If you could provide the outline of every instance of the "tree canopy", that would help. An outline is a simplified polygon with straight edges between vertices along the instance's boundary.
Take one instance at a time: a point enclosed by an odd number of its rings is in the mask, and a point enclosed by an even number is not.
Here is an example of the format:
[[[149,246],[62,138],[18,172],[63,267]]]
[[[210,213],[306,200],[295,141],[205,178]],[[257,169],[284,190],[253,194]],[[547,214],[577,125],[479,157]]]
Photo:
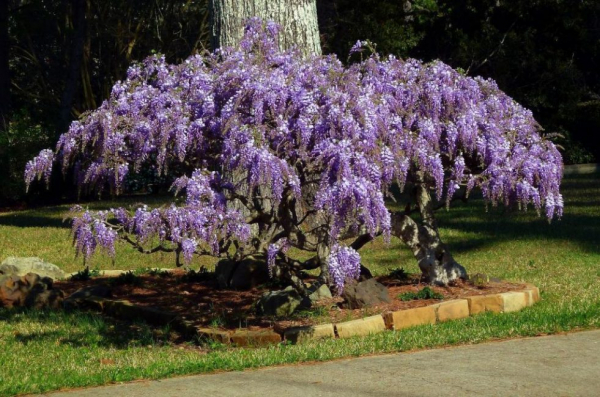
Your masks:
[[[369,54],[369,42],[357,42],[350,52],[362,54],[363,60],[346,66],[333,55],[305,57],[295,49],[280,51],[277,45],[278,25],[252,18],[240,46],[192,56],[180,64],[170,64],[158,54],[128,68],[127,79],[114,85],[110,97],[96,110],[85,115],[60,137],[56,150],[45,150],[25,167],[28,186],[36,177],[48,180],[55,161],[64,172],[73,168],[80,189],[120,191],[127,177],[149,168],[160,174],[169,172],[177,176],[173,188],[187,193],[184,202],[153,209],[143,205],[130,211],[120,208],[93,213],[86,210],[73,224],[77,250],[87,258],[100,247],[114,255],[114,246],[119,236],[145,253],[160,250],[174,251],[189,263],[195,254],[241,259],[251,255],[265,255],[274,274],[298,283],[297,272],[318,264],[340,291],[347,278],[356,278],[360,272],[359,248],[374,235],[395,235],[411,246],[420,263],[439,261],[439,237],[429,216],[429,192],[448,205],[461,186],[466,193],[478,187],[491,205],[531,205],[551,219],[562,214],[563,201],[559,191],[563,161],[554,144],[539,135],[539,126],[530,112],[501,91],[492,80],[469,77],[438,61],[430,63]],[[391,186],[422,188],[415,201],[423,219],[412,220],[410,201],[405,211],[389,211],[387,199],[402,200]],[[444,274],[429,280],[445,283],[463,275],[465,271],[448,256]],[[290,247],[314,253],[316,257],[303,262],[291,255]],[[419,233],[433,234],[438,239],[425,247]]]

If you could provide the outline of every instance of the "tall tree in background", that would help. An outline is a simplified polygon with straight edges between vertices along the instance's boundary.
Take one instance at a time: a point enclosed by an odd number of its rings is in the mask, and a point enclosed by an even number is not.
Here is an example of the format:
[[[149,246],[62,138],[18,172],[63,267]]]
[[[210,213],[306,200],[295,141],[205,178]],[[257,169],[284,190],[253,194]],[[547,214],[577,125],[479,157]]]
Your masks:
[[[317,15],[316,0],[210,0],[211,14],[211,40],[213,49],[236,45],[242,37],[245,22],[247,18],[256,16],[264,20],[271,20],[279,24],[282,28],[279,38],[279,44],[281,48],[289,48],[295,44],[306,54],[321,54],[321,48]]]
[[[10,86],[9,63],[9,43],[8,20],[8,0],[2,0],[0,3],[0,131],[4,131],[7,130],[9,118],[10,102]]]
[[[73,35],[71,43],[68,72],[60,104],[59,113],[59,119],[57,123],[56,134],[57,138],[61,134],[66,131],[71,121],[71,110],[77,86],[80,79],[84,44],[86,36],[85,32],[86,18],[86,0],[72,0],[72,14],[71,23],[73,31]]]

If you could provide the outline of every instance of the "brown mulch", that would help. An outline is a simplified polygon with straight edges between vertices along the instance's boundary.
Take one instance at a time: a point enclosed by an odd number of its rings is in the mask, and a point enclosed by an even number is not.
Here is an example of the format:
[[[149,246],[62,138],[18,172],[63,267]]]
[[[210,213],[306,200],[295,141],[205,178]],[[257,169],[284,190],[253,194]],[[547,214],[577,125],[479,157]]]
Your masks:
[[[232,329],[245,328],[252,330],[267,329],[282,329],[293,326],[332,322],[339,322],[387,312],[425,306],[441,302],[435,299],[404,301],[398,300],[398,295],[407,292],[417,292],[428,285],[419,282],[418,275],[402,281],[387,277],[380,277],[376,279],[387,287],[393,302],[368,308],[351,310],[339,307],[342,299],[337,297],[320,301],[317,308],[296,313],[292,317],[284,319],[257,316],[254,312],[254,304],[267,289],[259,288],[243,291],[219,289],[216,280],[189,282],[182,280],[183,271],[179,270],[167,277],[144,275],[139,276],[140,282],[135,285],[129,284],[117,285],[114,277],[98,277],[83,281],[57,281],[54,286],[64,291],[66,296],[83,287],[101,284],[111,284],[113,299],[125,299],[137,305],[151,307],[179,314],[198,326]],[[489,283],[482,287],[476,287],[466,282],[460,281],[451,286],[445,287],[430,286],[431,289],[443,295],[445,300],[459,299],[469,296],[491,294],[523,289],[524,284],[511,283],[502,281]]]

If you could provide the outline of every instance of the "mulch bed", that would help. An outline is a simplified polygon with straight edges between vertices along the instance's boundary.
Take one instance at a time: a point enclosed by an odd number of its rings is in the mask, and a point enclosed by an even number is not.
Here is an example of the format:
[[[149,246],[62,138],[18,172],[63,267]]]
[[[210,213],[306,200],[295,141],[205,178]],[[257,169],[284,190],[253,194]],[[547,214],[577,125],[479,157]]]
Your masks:
[[[83,287],[104,284],[112,285],[113,299],[124,299],[141,306],[152,307],[179,314],[198,326],[233,330],[243,328],[251,330],[270,329],[279,330],[293,326],[332,322],[336,323],[387,312],[425,306],[448,300],[464,298],[468,296],[493,294],[523,289],[524,284],[504,282],[490,282],[481,287],[475,287],[467,282],[459,281],[452,286],[444,287],[429,286],[433,291],[443,294],[444,300],[431,299],[404,301],[397,299],[399,295],[406,292],[417,292],[428,285],[419,282],[419,276],[413,275],[405,280],[398,280],[388,276],[376,278],[388,288],[392,302],[362,309],[347,309],[339,307],[343,299],[336,297],[320,301],[317,307],[307,311],[301,311],[286,319],[256,316],[253,305],[268,288],[256,288],[246,291],[219,289],[216,280],[192,281],[185,280],[183,270],[176,270],[168,276],[150,275],[137,276],[135,284],[117,284],[114,277],[95,277],[85,281],[68,280],[55,282],[55,287],[64,291],[66,296]]]

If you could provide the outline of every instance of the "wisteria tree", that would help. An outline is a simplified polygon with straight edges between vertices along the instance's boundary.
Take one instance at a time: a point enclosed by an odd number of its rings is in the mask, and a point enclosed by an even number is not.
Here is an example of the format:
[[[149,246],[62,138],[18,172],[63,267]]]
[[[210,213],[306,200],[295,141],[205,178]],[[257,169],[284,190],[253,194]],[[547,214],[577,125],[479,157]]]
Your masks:
[[[299,273],[308,269],[320,269],[320,281],[342,290],[346,280],[360,276],[360,248],[377,236],[396,236],[411,249],[427,282],[444,285],[467,274],[441,240],[434,214],[437,205],[449,206],[458,191],[467,193],[478,187],[489,204],[517,205],[524,210],[530,205],[550,218],[561,216],[563,204],[559,189],[562,172],[561,156],[554,145],[542,137],[531,113],[498,89],[494,81],[468,77],[440,62],[424,63],[373,54],[346,67],[334,56],[305,56],[295,49],[281,51],[277,45],[278,25],[251,18],[239,46],[191,57],[179,65],[169,65],[158,55],[130,67],[126,80],[115,85],[110,96],[97,110],[76,121],[60,139],[55,151],[45,150],[28,164],[25,177],[28,184],[38,177],[48,181],[55,162],[65,171],[72,169],[81,189],[122,193],[126,179],[145,169],[178,177],[172,185],[175,192],[185,191],[185,202],[159,207],[118,208],[99,212],[83,211],[72,223],[77,251],[87,258],[100,248],[115,256],[115,244],[120,238],[142,252],[175,251],[178,263],[190,263],[195,255],[210,255],[238,261],[251,256],[266,260],[274,276],[289,282],[301,293],[307,292]],[[309,260],[300,260],[291,253],[311,252]],[[368,43],[358,42],[352,52],[361,52]],[[394,201],[401,211],[391,211],[388,204]]]

